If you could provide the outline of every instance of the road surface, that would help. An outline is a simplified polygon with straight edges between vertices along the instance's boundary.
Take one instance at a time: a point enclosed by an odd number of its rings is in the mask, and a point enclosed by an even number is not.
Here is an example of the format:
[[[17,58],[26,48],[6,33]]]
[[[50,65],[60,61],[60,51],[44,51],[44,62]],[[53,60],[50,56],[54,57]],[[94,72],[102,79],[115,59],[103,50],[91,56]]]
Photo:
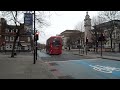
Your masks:
[[[61,55],[49,55],[43,52],[39,52],[39,57],[48,65],[49,69],[54,75],[58,77],[58,79],[120,79],[120,61],[109,60],[107,59],[95,58],[97,59],[91,58],[85,58],[84,56],[84,58],[80,56],[71,54],[72,53],[64,53]]]

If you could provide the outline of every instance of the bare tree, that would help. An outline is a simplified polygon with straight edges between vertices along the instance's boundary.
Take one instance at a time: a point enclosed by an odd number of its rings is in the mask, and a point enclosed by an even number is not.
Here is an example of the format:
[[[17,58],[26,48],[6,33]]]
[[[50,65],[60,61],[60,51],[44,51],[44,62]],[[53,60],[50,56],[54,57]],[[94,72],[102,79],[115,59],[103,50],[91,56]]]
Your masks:
[[[98,37],[97,32],[98,34],[98,32],[96,28],[96,25],[98,25],[97,17],[93,17],[92,20],[92,26],[94,27],[91,31],[92,36],[91,40],[92,38],[92,42],[94,46],[94,48],[96,48],[96,52],[98,52],[98,39],[97,41]],[[96,46],[97,47],[95,47],[95,46]]]
[[[70,36],[67,40],[66,45],[67,43],[67,47],[69,48],[69,51],[72,44],[71,38]]]
[[[81,42],[81,44],[83,44],[84,42],[84,22],[82,22],[84,21],[80,22],[75,26],[75,30],[79,30],[80,32],[78,37],[80,41],[82,41],[83,39],[83,43]]]
[[[15,37],[12,50],[11,57],[14,57],[14,52],[16,41],[20,33],[21,28],[18,27],[19,24],[21,24],[21,19],[19,18],[23,15],[25,15],[23,14],[27,12],[32,13],[32,11],[2,11],[2,13],[3,17],[4,17],[9,21],[14,21],[12,22],[16,25],[16,29],[18,29],[18,30]],[[36,13],[35,19],[39,29],[40,28],[43,26],[48,26],[49,25],[45,19],[44,18],[44,11],[39,12],[38,10]],[[37,29],[38,28],[34,29],[37,30]],[[23,17],[22,18],[23,20]]]
[[[18,23],[21,23],[17,20],[18,16],[18,11],[2,11],[2,13],[5,17],[6,14],[7,18],[9,15],[9,20],[11,21],[12,20],[16,26],[16,30],[17,28],[18,30],[15,37],[12,50],[11,57],[14,57],[14,52],[16,41],[19,35],[20,29],[19,27],[18,29]],[[12,17],[12,18],[11,19],[11,17]]]
[[[84,31],[84,22],[82,21],[78,23],[77,23],[75,27],[74,26],[74,30],[78,30],[82,32]]]
[[[109,25],[105,27],[108,29],[108,33],[110,38],[111,44],[111,52],[113,49],[112,50],[113,37],[112,39],[113,32],[115,29],[116,22],[115,24],[114,20],[116,20],[120,19],[120,12],[118,11],[102,11],[99,13],[99,17],[105,21],[103,22],[109,22]]]
[[[93,28],[90,33],[92,34],[92,41],[94,45],[95,47],[96,45],[95,49],[96,47],[96,52],[98,52],[98,47],[99,41],[98,43],[99,34],[104,31],[100,28],[103,28],[99,26],[103,21],[102,19],[97,16],[94,16],[92,19],[92,23],[91,21]]]
[[[67,45],[69,48],[70,51],[70,47],[75,45],[75,46],[79,44],[78,41],[84,37],[83,34],[84,36],[83,32],[76,30],[74,30],[76,31],[69,34],[69,38],[67,40]]]

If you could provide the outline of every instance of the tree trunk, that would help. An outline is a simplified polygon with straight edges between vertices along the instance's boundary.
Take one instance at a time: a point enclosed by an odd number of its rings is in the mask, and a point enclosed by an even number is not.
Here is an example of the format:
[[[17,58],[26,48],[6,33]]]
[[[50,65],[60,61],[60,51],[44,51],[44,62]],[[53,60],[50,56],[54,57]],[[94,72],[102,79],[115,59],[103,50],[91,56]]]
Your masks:
[[[111,44],[111,51],[113,51],[112,46],[112,35],[110,36]]]
[[[70,51],[70,47],[69,45],[69,49]]]
[[[12,51],[11,57],[14,57],[14,51],[17,38],[17,35],[14,40]]]
[[[98,43],[96,41],[96,53],[98,53]]]
[[[16,29],[18,29],[18,30],[15,37],[12,50],[11,57],[14,57],[14,51],[16,43],[16,41],[19,35],[20,30],[19,30],[17,25],[16,24]]]

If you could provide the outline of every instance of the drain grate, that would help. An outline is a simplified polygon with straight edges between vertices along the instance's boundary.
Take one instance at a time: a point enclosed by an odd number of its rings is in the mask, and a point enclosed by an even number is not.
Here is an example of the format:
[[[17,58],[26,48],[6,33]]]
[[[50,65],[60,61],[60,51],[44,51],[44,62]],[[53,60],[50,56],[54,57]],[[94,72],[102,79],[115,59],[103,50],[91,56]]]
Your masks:
[[[57,63],[53,62],[52,63],[48,63],[52,66],[59,65]]]
[[[62,79],[74,79],[72,76],[68,75],[64,76],[60,76],[57,78]]]
[[[57,71],[57,69],[52,69],[49,71]]]

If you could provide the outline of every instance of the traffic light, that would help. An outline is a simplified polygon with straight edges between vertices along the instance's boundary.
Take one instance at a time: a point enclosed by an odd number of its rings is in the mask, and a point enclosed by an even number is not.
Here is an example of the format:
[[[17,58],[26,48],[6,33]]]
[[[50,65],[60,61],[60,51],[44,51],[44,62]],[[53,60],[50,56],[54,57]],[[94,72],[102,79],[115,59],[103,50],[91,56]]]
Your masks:
[[[102,33],[98,40],[99,41],[105,41],[105,37]]]
[[[36,41],[39,40],[39,33],[37,32],[36,31],[35,38]]]
[[[102,33],[101,36],[102,41],[105,41],[105,37]]]

